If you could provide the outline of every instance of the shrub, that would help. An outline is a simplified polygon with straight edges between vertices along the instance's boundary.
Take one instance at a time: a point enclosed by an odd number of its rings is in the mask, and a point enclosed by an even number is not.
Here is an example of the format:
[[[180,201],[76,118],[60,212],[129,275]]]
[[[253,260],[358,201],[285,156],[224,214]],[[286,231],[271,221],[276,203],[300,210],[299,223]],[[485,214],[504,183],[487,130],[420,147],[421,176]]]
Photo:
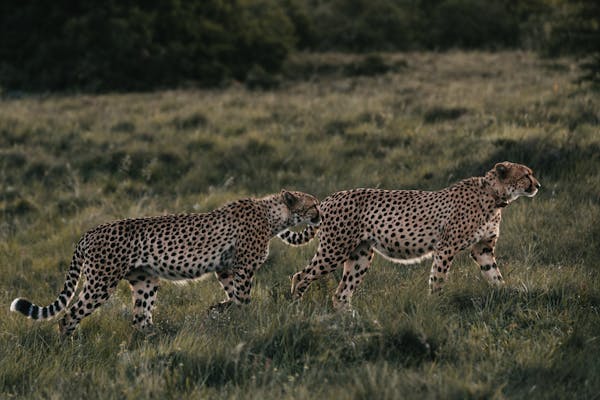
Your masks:
[[[462,48],[511,47],[518,44],[519,34],[517,21],[509,12],[502,2],[497,0],[486,2],[478,0],[444,0],[433,11],[429,23],[432,28],[429,35],[425,37],[424,42],[431,48],[443,48],[458,47]]]
[[[215,85],[232,78],[243,80],[249,69],[256,65],[269,72],[276,72],[295,43],[293,27],[284,10],[275,0],[240,0],[234,1],[206,0],[179,1],[175,0],[159,0],[147,2],[136,0],[121,2],[114,0],[100,3],[56,1],[52,2],[35,1],[25,3],[12,1],[12,5],[5,4],[0,17],[0,86],[14,90],[58,90],[73,89],[97,91],[118,90],[139,90],[188,84]]]
[[[411,18],[415,11],[409,2],[384,0],[331,0],[333,1],[313,2],[315,6],[311,16],[314,26],[315,33],[319,40],[315,47],[320,50],[327,50],[368,51],[402,49],[410,47],[413,42]]]
[[[583,72],[580,78],[584,81],[589,81],[600,88],[600,51],[598,45],[600,41],[600,2],[588,0],[571,0],[554,9],[549,23],[550,33],[545,44],[545,51],[547,55],[554,56],[565,54],[574,55],[580,57],[580,66]]]

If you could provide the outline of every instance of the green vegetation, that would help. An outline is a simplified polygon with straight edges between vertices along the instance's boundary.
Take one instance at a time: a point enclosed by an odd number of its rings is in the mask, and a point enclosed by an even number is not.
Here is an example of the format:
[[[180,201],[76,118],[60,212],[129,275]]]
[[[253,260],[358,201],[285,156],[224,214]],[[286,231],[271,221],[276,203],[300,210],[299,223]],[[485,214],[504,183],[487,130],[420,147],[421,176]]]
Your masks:
[[[257,66],[271,73],[279,71],[281,64],[295,43],[293,26],[282,7],[275,0],[208,0],[182,1],[178,0],[79,2],[74,6],[71,1],[35,2],[25,3],[14,1],[0,15],[0,85],[11,90],[43,91],[48,90],[83,90],[87,91],[134,90],[191,85],[217,85],[232,79],[243,80],[251,67]]]
[[[553,56],[560,54],[569,54],[578,56],[581,60],[580,65],[583,72],[579,79],[591,82],[600,89],[600,49],[597,44],[600,40],[600,2],[589,0],[571,0],[555,11],[552,17],[552,23],[548,24],[551,27],[548,42],[545,46],[546,53]]]
[[[0,100],[0,398],[241,398],[274,399],[348,398],[361,399],[432,398],[594,398],[600,392],[600,133],[600,95],[574,82],[580,71],[570,59],[541,59],[527,52],[472,53],[450,52],[443,54],[413,53],[366,57],[340,54],[297,55],[287,60],[278,90],[251,91],[242,85],[216,90],[179,90],[137,94],[35,96]],[[427,296],[428,261],[415,266],[398,266],[378,257],[354,299],[356,315],[339,315],[332,311],[330,298],[336,282],[326,279],[312,286],[302,303],[288,301],[289,275],[303,267],[314,251],[314,244],[292,249],[274,239],[270,258],[257,275],[252,304],[214,320],[206,317],[207,308],[224,297],[215,278],[180,286],[165,282],[160,291],[153,336],[133,332],[129,288],[123,282],[115,296],[82,324],[72,340],[60,342],[55,322],[35,323],[8,311],[11,299],[23,295],[41,304],[52,302],[59,291],[76,242],[85,230],[108,220],[176,212],[203,212],[242,196],[267,194],[285,188],[308,191],[322,198],[333,191],[356,187],[439,189],[462,178],[481,174],[503,159],[531,165],[543,186],[536,198],[519,200],[506,209],[497,254],[507,285],[498,290],[487,286],[466,253],[456,259],[446,291],[439,296]]]
[[[276,87],[285,60],[296,51],[326,51],[361,52],[411,50],[486,49],[522,49],[540,51],[545,54],[574,54],[586,56],[581,61],[584,68],[583,79],[598,82],[600,66],[597,44],[600,39],[600,7],[595,0],[247,0],[181,0],[78,1],[76,5],[64,0],[23,2],[19,0],[6,0],[0,7],[0,92],[84,91],[89,93],[137,90],[154,90],[167,88],[222,87],[237,81],[248,82],[250,87]]]

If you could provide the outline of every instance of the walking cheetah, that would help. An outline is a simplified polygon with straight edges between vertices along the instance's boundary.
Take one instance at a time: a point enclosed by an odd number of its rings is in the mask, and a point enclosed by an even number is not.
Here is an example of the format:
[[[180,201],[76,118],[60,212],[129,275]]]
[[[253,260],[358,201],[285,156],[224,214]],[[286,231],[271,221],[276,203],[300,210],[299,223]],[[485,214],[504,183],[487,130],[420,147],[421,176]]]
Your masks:
[[[12,302],[10,309],[35,320],[52,318],[68,306],[74,296],[79,278],[82,273],[86,280],[76,302],[72,303],[59,323],[60,331],[64,337],[70,335],[82,319],[90,314],[110,297],[120,280],[126,279],[131,286],[133,298],[133,323],[139,329],[152,325],[152,314],[159,286],[159,279],[178,280],[195,279],[214,271],[228,298],[220,305],[249,303],[253,274],[264,262],[268,255],[270,239],[285,229],[301,223],[317,224],[321,221],[317,199],[307,193],[285,191],[259,199],[242,199],[223,206],[211,212],[202,214],[183,214],[121,220],[98,226],[85,233],[77,244],[63,289],[54,303],[45,307],[38,306],[27,300],[18,298]]]
[[[333,271],[343,264],[343,275],[333,299],[335,308],[348,307],[354,291],[361,282],[373,259],[374,251],[393,261],[401,263],[413,263],[433,255],[433,263],[428,284],[432,293],[441,289],[455,255],[464,249],[471,248],[471,255],[478,264],[484,277],[493,284],[499,284],[503,279],[495,261],[494,249],[499,233],[502,209],[520,196],[533,197],[541,186],[530,168],[519,164],[504,162],[498,164],[483,177],[468,178],[440,191],[357,189],[334,193],[321,202],[322,224],[318,230],[319,246],[309,265],[292,277],[292,295],[300,298],[312,281]],[[317,232],[316,227],[309,227],[302,232],[293,232],[286,230],[279,234],[281,239],[293,245],[298,245],[308,242]]]

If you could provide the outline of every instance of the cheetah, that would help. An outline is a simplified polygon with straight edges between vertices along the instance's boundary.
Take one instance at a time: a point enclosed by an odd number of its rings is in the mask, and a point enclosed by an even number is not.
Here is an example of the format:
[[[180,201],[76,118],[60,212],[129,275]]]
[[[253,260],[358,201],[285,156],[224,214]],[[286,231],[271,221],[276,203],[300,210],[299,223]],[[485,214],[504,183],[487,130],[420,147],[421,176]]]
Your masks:
[[[25,299],[17,298],[12,303],[9,309],[35,320],[45,320],[53,318],[65,308],[66,312],[59,322],[59,330],[63,336],[69,336],[83,319],[108,300],[121,280],[125,279],[131,287],[133,300],[133,325],[143,331],[152,325],[152,314],[159,287],[160,278],[174,281],[196,279],[210,272],[214,272],[226,294],[226,300],[214,307],[221,309],[233,304],[244,304],[249,302],[253,276],[268,256],[270,239],[285,229],[303,223],[314,225],[320,222],[319,202],[314,196],[305,193],[284,190],[280,193],[257,199],[249,198],[232,202],[210,212],[201,214],[181,214],[120,220],[95,227],[83,235],[76,246],[62,291],[53,303],[44,307],[38,306]],[[84,276],[84,283],[77,300],[69,305],[74,297],[80,275]]]
[[[284,231],[279,234],[281,239],[292,245],[302,245],[318,235],[319,243],[316,253],[308,265],[292,277],[292,296],[300,299],[313,280],[330,273],[343,265],[343,275],[333,299],[334,308],[349,308],[352,295],[361,282],[372,261],[375,252],[391,260],[402,264],[415,263],[432,256],[433,262],[429,279],[430,292],[441,291],[455,254],[470,247],[472,258],[477,262],[485,279],[493,284],[501,284],[503,279],[495,260],[494,250],[499,234],[502,209],[520,196],[533,197],[541,186],[530,168],[516,163],[503,162],[495,165],[485,176],[468,178],[439,191],[356,189],[334,193],[321,202],[322,222],[319,228],[311,226],[300,232]]]

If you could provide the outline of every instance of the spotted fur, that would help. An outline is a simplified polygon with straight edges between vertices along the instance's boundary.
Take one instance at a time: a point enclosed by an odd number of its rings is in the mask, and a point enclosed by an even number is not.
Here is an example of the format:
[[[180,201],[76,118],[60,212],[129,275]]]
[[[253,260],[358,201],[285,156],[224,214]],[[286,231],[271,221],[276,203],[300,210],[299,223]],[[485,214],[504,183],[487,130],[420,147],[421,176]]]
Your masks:
[[[393,261],[400,263],[413,263],[428,257],[434,257],[429,280],[431,292],[441,290],[455,255],[464,249],[471,248],[471,255],[478,264],[484,277],[493,284],[501,283],[503,279],[495,261],[494,250],[499,234],[502,209],[520,196],[533,197],[541,186],[527,166],[506,162],[498,164],[483,177],[475,177],[463,180],[447,188],[437,191],[358,189],[334,193],[321,202],[322,222],[318,230],[319,246],[309,265],[292,277],[292,295],[300,298],[313,281],[343,266],[343,275],[333,299],[336,307],[347,307],[355,290],[360,284],[376,252]],[[308,231],[293,234],[285,231],[280,234],[281,239],[297,239],[291,244],[300,244],[309,240],[317,231],[313,227]]]
[[[283,241],[289,245],[296,246],[304,245],[312,240],[315,236],[319,226],[312,225],[306,226],[306,228],[299,232],[295,232],[287,229],[277,235]]]
[[[71,334],[81,320],[90,314],[110,297],[120,280],[125,279],[131,286],[133,298],[133,324],[140,329],[152,325],[152,314],[161,278],[169,280],[181,280],[196,279],[209,272],[214,272],[226,293],[227,298],[221,305],[249,303],[253,274],[267,259],[270,239],[287,228],[303,223],[318,224],[320,220],[317,198],[301,192],[283,192],[260,199],[245,199],[233,202],[211,212],[203,214],[185,214],[121,220],[98,226],[85,233],[77,244],[63,289],[54,303],[45,307],[38,306],[25,299],[16,298],[11,305],[11,310],[19,312],[32,319],[51,319],[67,307],[66,313],[59,323],[61,334],[67,335]],[[76,301],[72,302],[80,276],[84,275],[85,281]]]

